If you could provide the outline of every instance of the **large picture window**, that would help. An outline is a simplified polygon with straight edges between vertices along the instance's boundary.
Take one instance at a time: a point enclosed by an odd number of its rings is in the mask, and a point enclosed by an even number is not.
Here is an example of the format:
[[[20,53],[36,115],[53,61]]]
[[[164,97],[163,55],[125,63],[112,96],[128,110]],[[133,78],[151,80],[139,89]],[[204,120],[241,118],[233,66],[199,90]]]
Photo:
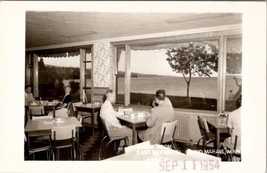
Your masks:
[[[127,60],[127,50],[123,48],[117,56],[117,65],[118,69],[117,76],[117,103],[124,104],[128,93],[130,105],[146,106],[150,106],[155,94],[156,90],[160,89],[164,89],[172,103],[174,108],[197,109],[197,110],[228,111],[235,109],[235,99],[241,92],[241,63],[242,58],[241,37],[231,37],[227,36],[225,49],[222,48],[225,46],[220,44],[220,38],[208,39],[198,39],[187,41],[169,44],[165,44],[147,47],[138,46],[138,50],[132,45],[129,54],[130,58]],[[126,67],[130,68],[130,82],[127,82],[127,76],[125,75]],[[222,90],[226,95],[223,99],[219,94]],[[218,80],[220,71],[223,77]],[[226,57],[220,54],[224,50]],[[225,61],[220,61],[219,58],[228,59]],[[222,69],[226,65],[226,74]],[[129,87],[129,93],[124,89]],[[223,102],[225,103],[223,107],[219,104]],[[225,82],[218,82],[222,80]],[[221,86],[222,83],[225,87]]]
[[[242,87],[242,38],[240,37],[230,37],[226,39],[227,50],[226,59],[226,79],[225,100],[225,110],[227,111],[231,111],[235,110],[238,106],[237,100],[241,97]]]

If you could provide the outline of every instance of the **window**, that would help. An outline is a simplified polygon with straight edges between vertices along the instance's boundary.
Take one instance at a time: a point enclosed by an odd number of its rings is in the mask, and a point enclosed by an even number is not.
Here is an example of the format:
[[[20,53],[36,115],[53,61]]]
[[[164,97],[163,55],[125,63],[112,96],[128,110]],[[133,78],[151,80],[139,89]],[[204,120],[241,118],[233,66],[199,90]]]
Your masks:
[[[124,96],[125,80],[125,50],[123,48],[119,48],[117,52],[117,61],[118,65],[116,79],[116,103],[120,104],[124,104]]]
[[[54,57],[46,58],[39,57],[38,60],[39,82],[39,97],[46,100],[52,100],[56,99],[58,100],[62,100],[65,94],[64,89],[65,86],[69,85],[72,89],[71,94],[73,102],[74,101],[78,101],[80,96],[79,89],[79,79],[80,75],[79,60],[79,56],[72,56],[70,57],[62,58],[58,58]]]
[[[187,41],[170,43],[147,47],[138,45],[129,45],[130,49],[129,57],[128,61],[126,48],[121,50],[117,49],[117,52],[121,52],[117,56],[118,69],[117,76],[117,103],[124,104],[129,103],[124,99],[129,99],[130,105],[150,106],[155,94],[156,90],[161,89],[165,90],[172,103],[174,108],[181,108],[202,110],[225,111],[236,109],[234,101],[228,100],[231,94],[227,94],[230,90],[233,95],[241,91],[241,63],[242,59],[241,44],[242,42],[241,37],[231,37],[227,36],[219,37],[214,36],[209,39],[190,39]],[[172,58],[172,54],[181,54],[181,57],[186,55],[186,51],[196,55],[194,61],[186,63],[191,63],[191,78],[188,70],[181,70],[181,66],[179,67],[174,65],[181,64],[185,65],[186,57],[182,62],[177,62]],[[127,82],[127,76],[125,76],[126,66],[130,67],[130,82]],[[227,38],[226,45],[219,45],[220,39]],[[220,97],[219,92],[224,92],[226,97]],[[226,66],[227,73],[223,72],[223,66]],[[125,92],[125,87],[129,87],[129,93]],[[223,51],[227,52],[221,55],[218,53]],[[222,58],[227,60],[218,61]],[[221,106],[222,102],[226,103]],[[226,46],[226,50],[222,49]],[[222,56],[225,54],[227,57]]]
[[[85,78],[84,83],[84,85],[83,90],[86,96],[83,100],[83,101],[87,102],[91,102],[92,85],[91,75],[92,71],[91,68],[92,70],[92,54],[90,53],[86,53],[85,60],[83,62],[84,67],[85,71],[84,80]]]
[[[228,111],[232,111],[236,109],[237,107],[237,101],[241,94],[242,88],[242,38],[240,37],[230,37],[226,39],[227,52],[226,56],[226,75],[225,104],[225,110]]]

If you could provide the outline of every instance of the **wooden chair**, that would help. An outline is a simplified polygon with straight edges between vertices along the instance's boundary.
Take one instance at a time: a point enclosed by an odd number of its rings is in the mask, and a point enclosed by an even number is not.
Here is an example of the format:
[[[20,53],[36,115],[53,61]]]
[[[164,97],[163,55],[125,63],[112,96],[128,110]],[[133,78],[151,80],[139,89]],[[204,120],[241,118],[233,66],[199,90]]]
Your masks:
[[[76,133],[76,129],[75,125],[68,125],[66,126],[54,126],[52,129],[52,138],[53,156],[53,160],[57,159],[55,158],[59,159],[60,152],[60,149],[66,148],[70,148],[71,159],[76,159],[75,141]]]
[[[84,119],[91,118],[91,123],[93,123],[92,120],[92,115],[90,113],[86,112],[79,112],[79,116],[80,115],[79,117],[77,113],[75,110],[75,104],[82,104],[82,102],[73,103],[71,102],[68,107],[68,113],[69,117],[74,116],[79,120],[82,125],[84,120]],[[84,131],[84,125],[82,131],[83,133]]]
[[[92,90],[92,102],[98,102],[103,103],[104,101],[104,96],[109,88],[107,87],[93,87]]]
[[[32,118],[35,117],[45,116],[44,107],[43,105],[30,105],[29,108],[29,113],[30,119],[34,119]]]
[[[160,135],[161,137],[160,144],[162,144],[166,143],[171,142],[173,149],[176,149],[176,146],[174,142],[174,137],[176,129],[177,120],[175,120],[175,121],[163,123],[161,128]]]
[[[105,156],[107,148],[109,145],[110,144],[114,142],[121,142],[119,141],[124,140],[125,145],[123,147],[124,149],[127,145],[128,138],[127,136],[113,137],[109,136],[104,120],[101,119],[101,123],[103,130],[102,135],[102,139],[100,144],[99,155],[99,160],[101,160],[105,158]],[[105,146],[103,151],[102,147],[103,149],[103,144],[106,139],[108,140],[107,144]]]
[[[213,143],[214,147],[215,147],[216,134],[214,132],[210,131],[210,128],[206,120],[206,118],[198,116],[198,120],[196,121],[198,121],[199,129],[201,134],[201,138],[199,139],[197,143],[197,145],[198,149],[201,141],[202,139],[202,150],[206,149],[206,146],[211,143]],[[230,136],[228,135],[221,135],[220,140],[220,142],[222,142],[228,137]]]
[[[51,136],[50,134],[48,140],[30,140],[28,136],[25,135],[25,144],[26,156],[25,158],[27,161],[32,154],[32,160],[35,160],[35,153],[43,152],[46,151],[47,153],[47,160],[51,160],[52,147],[51,144]]]

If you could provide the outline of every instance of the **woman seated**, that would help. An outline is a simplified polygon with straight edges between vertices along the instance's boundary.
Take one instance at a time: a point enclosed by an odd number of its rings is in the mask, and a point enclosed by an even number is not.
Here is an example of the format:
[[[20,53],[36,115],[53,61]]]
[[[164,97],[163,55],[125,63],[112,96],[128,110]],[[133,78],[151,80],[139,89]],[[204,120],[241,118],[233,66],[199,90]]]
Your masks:
[[[148,127],[148,129],[141,131],[138,132],[138,137],[143,141],[147,141],[149,140],[151,144],[155,144],[159,143],[160,139],[160,135],[159,133],[161,129],[162,124],[166,122],[173,121],[174,119],[174,110],[172,105],[170,101],[165,95],[165,90],[158,90],[156,93],[156,97],[154,101],[153,102],[153,106],[154,106],[151,110],[151,116],[147,118],[146,123],[146,124]]]
[[[29,105],[30,104],[35,100],[32,93],[31,94],[32,89],[30,85],[26,85],[28,86],[25,86],[25,105]]]
[[[58,118],[68,117],[68,112],[67,108],[70,102],[72,102],[72,99],[70,94],[71,90],[71,89],[68,85],[65,89],[65,97],[64,95],[63,100],[61,104],[58,108],[59,109],[55,111],[55,117]],[[51,114],[52,114],[52,112],[48,113]]]

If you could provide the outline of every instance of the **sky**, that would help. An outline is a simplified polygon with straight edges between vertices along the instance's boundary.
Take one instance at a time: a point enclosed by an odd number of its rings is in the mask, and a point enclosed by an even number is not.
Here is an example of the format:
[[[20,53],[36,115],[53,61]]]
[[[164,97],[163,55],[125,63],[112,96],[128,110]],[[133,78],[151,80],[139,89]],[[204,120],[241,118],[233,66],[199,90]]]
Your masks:
[[[170,66],[166,60],[167,56],[166,53],[166,49],[158,49],[156,50],[132,50],[131,53],[131,72],[146,74],[160,75],[171,76],[175,76],[182,77],[182,74],[180,74],[173,72]],[[80,63],[80,59],[79,54],[78,56],[74,56],[66,58],[49,58],[43,57],[43,60],[45,64],[57,66],[72,67],[79,67]],[[124,64],[125,66],[125,51],[122,51],[120,58],[120,60],[118,66],[118,70],[120,71],[124,71],[125,69]],[[217,73],[213,73],[215,74],[211,76],[217,76]]]

